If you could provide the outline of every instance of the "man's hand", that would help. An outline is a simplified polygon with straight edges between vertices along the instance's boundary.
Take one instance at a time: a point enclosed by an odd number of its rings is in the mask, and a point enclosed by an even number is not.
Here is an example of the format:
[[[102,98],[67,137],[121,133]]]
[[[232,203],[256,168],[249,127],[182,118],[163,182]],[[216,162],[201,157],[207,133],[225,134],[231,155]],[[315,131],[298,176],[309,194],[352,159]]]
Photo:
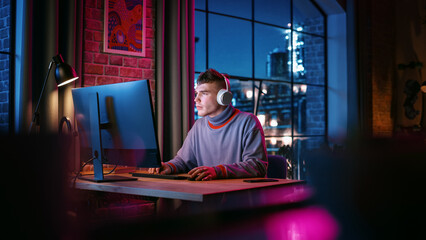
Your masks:
[[[159,168],[149,168],[148,171],[149,173],[154,174],[163,174],[163,175],[167,174],[171,174],[171,169],[166,164],[162,162],[162,166]]]
[[[187,173],[189,174],[191,179],[198,181],[203,181],[212,180],[217,178],[217,175],[215,169],[212,167],[203,166],[194,168],[190,171]]]

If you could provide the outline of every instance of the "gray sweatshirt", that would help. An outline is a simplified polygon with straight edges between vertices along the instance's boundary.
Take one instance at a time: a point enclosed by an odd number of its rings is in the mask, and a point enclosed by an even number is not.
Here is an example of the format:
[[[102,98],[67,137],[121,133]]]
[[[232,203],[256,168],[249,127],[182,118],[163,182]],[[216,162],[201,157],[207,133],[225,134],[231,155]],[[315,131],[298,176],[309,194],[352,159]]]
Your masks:
[[[219,178],[265,177],[267,169],[267,156],[263,130],[261,125],[256,116],[250,113],[243,112],[236,109],[229,105],[222,113],[213,118],[207,116],[197,120],[189,132],[181,148],[173,159],[165,163],[172,169],[172,173],[180,173],[187,172],[193,168],[200,166],[205,166],[214,167]]]

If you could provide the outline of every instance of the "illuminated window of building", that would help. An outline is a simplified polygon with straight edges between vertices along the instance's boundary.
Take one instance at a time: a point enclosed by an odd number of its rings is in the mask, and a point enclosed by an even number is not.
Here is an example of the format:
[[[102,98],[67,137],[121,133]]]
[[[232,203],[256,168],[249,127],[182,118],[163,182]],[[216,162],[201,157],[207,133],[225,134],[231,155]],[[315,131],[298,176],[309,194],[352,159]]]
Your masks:
[[[277,154],[280,148],[289,144],[293,149],[292,167],[289,178],[305,179],[304,153],[319,147],[325,142],[327,122],[326,111],[326,68],[325,15],[312,0],[195,0],[195,78],[209,67],[230,75],[231,88],[234,95],[233,104],[238,109],[256,114],[263,126],[268,154]],[[195,108],[195,119],[199,118]]]

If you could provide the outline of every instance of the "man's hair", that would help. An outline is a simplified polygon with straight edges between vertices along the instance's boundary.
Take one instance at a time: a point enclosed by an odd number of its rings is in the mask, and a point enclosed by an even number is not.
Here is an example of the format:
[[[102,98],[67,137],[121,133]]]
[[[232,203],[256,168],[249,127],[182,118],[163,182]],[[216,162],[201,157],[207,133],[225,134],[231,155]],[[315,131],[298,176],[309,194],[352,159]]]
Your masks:
[[[225,79],[224,80],[224,75],[228,78],[228,77],[226,74],[222,75],[222,74],[217,71],[213,69],[207,69],[207,70],[199,75],[197,79],[197,84],[212,83],[218,83],[218,85],[222,88],[226,88]]]

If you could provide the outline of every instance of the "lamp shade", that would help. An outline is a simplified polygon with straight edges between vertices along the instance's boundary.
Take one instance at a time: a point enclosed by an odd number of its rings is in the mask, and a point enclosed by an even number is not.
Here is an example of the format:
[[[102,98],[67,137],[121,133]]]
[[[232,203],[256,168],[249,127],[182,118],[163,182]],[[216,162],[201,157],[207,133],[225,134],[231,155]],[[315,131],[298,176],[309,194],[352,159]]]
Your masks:
[[[59,53],[58,55],[53,57],[53,59],[56,65],[55,80],[56,78],[57,86],[59,87],[63,86],[76,80],[78,77],[74,69],[69,65],[64,62],[62,57]]]

